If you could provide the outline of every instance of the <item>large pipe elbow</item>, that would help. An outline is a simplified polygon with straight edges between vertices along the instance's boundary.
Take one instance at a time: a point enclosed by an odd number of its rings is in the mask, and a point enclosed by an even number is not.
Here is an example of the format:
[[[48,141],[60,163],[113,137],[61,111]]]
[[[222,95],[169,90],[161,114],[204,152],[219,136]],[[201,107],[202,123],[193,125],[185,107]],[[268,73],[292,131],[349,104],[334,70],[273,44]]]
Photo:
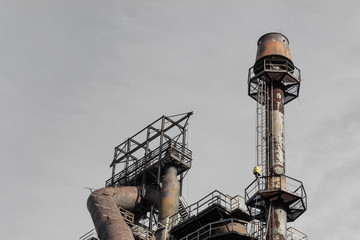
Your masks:
[[[145,199],[147,204],[158,206],[157,198],[158,199],[156,188],[147,187],[144,191],[144,199],[142,196],[142,191],[141,187],[129,186],[102,188],[92,192],[87,201],[87,207],[89,211],[100,240],[128,240],[135,239],[129,226],[125,221],[120,213],[119,208],[125,209],[129,211],[135,210],[140,204],[144,204]]]
[[[87,207],[90,213],[100,240],[129,240],[134,239],[132,232],[130,228],[123,218],[118,208],[120,207],[129,210],[133,209],[141,202],[141,192],[139,188],[135,187],[124,187],[116,188],[111,187],[95,190],[97,191],[92,192],[87,201]]]

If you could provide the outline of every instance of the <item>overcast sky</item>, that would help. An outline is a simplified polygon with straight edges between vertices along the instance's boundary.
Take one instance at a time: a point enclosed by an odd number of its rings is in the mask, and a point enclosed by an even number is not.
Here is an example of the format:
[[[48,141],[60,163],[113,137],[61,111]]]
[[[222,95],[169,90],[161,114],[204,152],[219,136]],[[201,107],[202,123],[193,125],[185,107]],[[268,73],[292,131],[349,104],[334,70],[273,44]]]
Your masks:
[[[308,210],[292,225],[309,235],[309,239],[354,239],[358,234],[360,207],[359,178],[360,134],[360,81],[359,77],[360,55],[360,3],[356,1],[228,1],[200,0],[187,1],[91,0],[0,0],[0,132],[0,182],[1,186],[0,209],[1,214],[0,227],[1,239],[13,240],[26,239],[50,239],[54,240],[77,239],[94,226],[86,207],[86,200],[90,192],[83,187],[101,188],[111,173],[110,165],[115,146],[162,115],[194,111],[194,115],[190,118],[191,146],[193,153],[193,166],[184,182],[184,195],[190,204],[216,189],[231,195],[242,194],[254,178],[252,171],[255,161],[255,101],[247,96],[247,71],[255,62],[257,40],[265,33],[276,31],[285,34],[290,42],[290,49],[295,65],[302,70],[302,81],[299,98],[285,106],[286,146],[287,175],[303,181],[308,194]]]

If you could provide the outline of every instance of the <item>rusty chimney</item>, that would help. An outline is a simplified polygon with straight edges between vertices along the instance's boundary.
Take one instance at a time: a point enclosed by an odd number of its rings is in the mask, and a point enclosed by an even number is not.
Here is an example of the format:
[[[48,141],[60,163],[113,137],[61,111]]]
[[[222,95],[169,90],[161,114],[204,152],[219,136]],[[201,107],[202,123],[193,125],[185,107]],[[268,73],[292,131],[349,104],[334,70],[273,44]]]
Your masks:
[[[306,210],[306,194],[301,182],[285,175],[285,144],[284,121],[284,105],[289,102],[298,97],[301,79],[300,76],[300,71],[293,63],[289,48],[289,41],[282,33],[269,33],[262,36],[258,41],[257,46],[258,46],[255,64],[249,69],[248,82],[248,95],[257,101],[257,125],[256,129],[257,139],[257,153],[256,166],[253,171],[256,176],[255,181],[245,190],[246,203],[252,216],[260,222],[262,235],[267,240],[281,240],[286,239],[287,227],[287,222],[293,221]],[[298,190],[287,189],[287,183],[289,184],[298,186]],[[253,191],[251,185],[254,185],[258,191]]]

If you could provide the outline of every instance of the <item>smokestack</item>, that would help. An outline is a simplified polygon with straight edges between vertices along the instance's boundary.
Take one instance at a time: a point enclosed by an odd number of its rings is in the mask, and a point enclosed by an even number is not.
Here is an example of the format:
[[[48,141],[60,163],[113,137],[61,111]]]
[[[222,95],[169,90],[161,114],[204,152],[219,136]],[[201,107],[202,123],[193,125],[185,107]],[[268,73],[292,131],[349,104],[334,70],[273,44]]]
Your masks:
[[[248,88],[248,95],[257,101],[257,156],[256,167],[253,169],[257,179],[245,190],[246,202],[250,212],[254,218],[260,221],[262,228],[262,235],[266,236],[266,240],[285,240],[287,231],[287,222],[295,220],[299,216],[306,210],[306,194],[301,182],[285,175],[285,143],[284,120],[284,105],[289,102],[298,97],[300,85],[300,70],[294,66],[290,52],[288,39],[283,35],[279,33],[269,33],[262,36],[258,41],[257,46],[258,46],[255,64],[249,69]],[[294,181],[299,187],[293,192],[285,185],[289,181]],[[257,192],[251,190],[251,185],[257,185]],[[297,192],[301,188],[301,195]],[[294,206],[296,202],[299,206]]]

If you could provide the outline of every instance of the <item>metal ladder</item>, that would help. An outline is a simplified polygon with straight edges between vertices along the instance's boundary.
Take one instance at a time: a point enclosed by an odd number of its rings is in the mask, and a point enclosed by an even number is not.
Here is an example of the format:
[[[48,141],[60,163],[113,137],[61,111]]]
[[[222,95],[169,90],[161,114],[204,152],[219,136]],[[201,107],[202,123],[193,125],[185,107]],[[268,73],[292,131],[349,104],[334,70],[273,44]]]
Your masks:
[[[258,79],[258,84],[256,116],[257,125],[256,126],[256,164],[261,170],[261,176],[267,176],[266,167],[266,162],[268,159],[268,151],[269,137],[267,125],[267,116],[269,113],[269,91],[265,79]],[[267,231],[267,222],[256,221],[256,229],[249,230],[256,235],[257,240],[265,240]],[[253,208],[251,210],[251,215],[254,216],[258,214],[259,209]],[[265,184],[263,178],[258,178],[258,184],[260,185]],[[251,226],[254,227],[255,225]]]
[[[268,113],[269,95],[268,89],[265,81],[260,79],[259,80],[258,85],[257,100],[256,119],[257,117],[256,136],[256,152],[257,156],[256,161],[256,165],[260,167],[261,171],[261,176],[265,176],[267,175],[266,171],[267,151],[269,140],[269,135],[267,132],[267,126],[266,117]]]

